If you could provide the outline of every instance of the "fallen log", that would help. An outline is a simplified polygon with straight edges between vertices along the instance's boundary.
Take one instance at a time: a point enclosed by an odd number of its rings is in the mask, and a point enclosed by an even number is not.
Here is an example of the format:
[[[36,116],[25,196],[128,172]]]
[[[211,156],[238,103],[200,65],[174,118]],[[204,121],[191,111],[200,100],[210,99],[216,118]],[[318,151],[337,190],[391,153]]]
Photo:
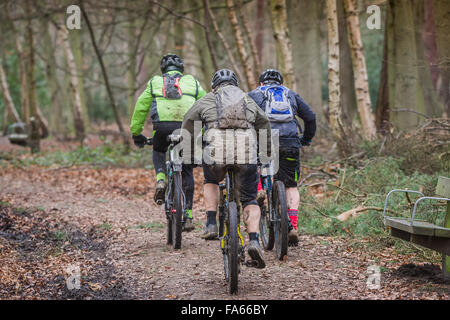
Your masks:
[[[357,207],[342,213],[340,215],[336,216],[337,219],[341,221],[345,221],[349,218],[352,217],[356,217],[360,215],[363,212],[371,210],[377,211],[381,211],[385,210],[383,208],[373,207]],[[386,210],[386,211],[391,213],[395,213],[394,211],[387,209]]]

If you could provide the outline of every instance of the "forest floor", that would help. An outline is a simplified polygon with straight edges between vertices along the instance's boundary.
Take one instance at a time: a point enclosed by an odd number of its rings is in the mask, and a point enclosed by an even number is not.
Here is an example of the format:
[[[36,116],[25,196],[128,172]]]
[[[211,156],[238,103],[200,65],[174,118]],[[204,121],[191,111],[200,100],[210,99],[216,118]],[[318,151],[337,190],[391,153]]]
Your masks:
[[[450,281],[442,279],[440,266],[426,263],[416,254],[399,254],[387,243],[377,244],[369,237],[319,236],[300,234],[300,246],[289,248],[286,261],[277,261],[274,252],[265,252],[266,268],[262,270],[244,267],[239,277],[239,292],[237,296],[228,295],[223,273],[223,261],[218,241],[206,241],[200,238],[204,214],[201,188],[202,176],[201,168],[195,170],[196,185],[194,213],[197,228],[192,232],[183,234],[181,251],[166,245],[166,222],[164,212],[152,201],[154,170],[115,167],[95,168],[89,166],[51,167],[30,166],[20,167],[8,165],[0,168],[0,295],[1,299],[311,299],[450,299]],[[366,283],[371,265],[377,265],[381,271],[380,289],[369,289]],[[70,275],[69,269],[78,267],[81,273],[81,288],[69,290],[65,282]]]

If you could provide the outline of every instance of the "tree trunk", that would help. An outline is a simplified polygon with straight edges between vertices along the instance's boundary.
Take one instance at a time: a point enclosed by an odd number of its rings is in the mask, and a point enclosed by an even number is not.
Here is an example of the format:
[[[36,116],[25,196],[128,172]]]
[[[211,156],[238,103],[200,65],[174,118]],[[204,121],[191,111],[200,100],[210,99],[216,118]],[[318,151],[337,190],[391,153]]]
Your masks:
[[[294,69],[296,75],[296,84],[297,90],[301,96],[310,106],[316,114],[319,119],[323,114],[322,109],[323,105],[322,98],[322,66],[320,50],[319,9],[317,1],[303,0],[287,0],[289,29],[291,30],[292,48],[293,53]],[[297,18],[302,15],[302,19]]]
[[[37,103],[35,87],[34,70],[34,51],[33,34],[31,16],[31,0],[27,0],[25,3],[25,13],[27,17],[26,39],[27,43],[28,51],[28,67],[27,71],[28,87],[28,92],[25,93],[29,95],[28,96],[30,111],[30,118],[31,128],[30,141],[29,145],[32,153],[36,153],[40,151],[40,142],[39,125]]]
[[[270,0],[270,8],[273,31],[273,34],[276,41],[277,49],[280,53],[279,57],[279,67],[282,74],[283,74],[286,86],[287,86],[296,92],[294,71],[291,45],[287,23],[288,19],[287,20],[286,0]]]
[[[344,136],[342,122],[341,118],[342,110],[340,98],[340,89],[339,76],[340,72],[339,57],[339,35],[338,30],[337,7],[336,0],[326,0],[327,8],[328,32],[328,78],[329,100],[329,110],[330,126],[334,136],[338,143],[338,145],[342,145]]]
[[[420,1],[413,2],[415,19],[414,23],[415,27],[415,36],[418,72],[420,87],[421,88],[425,106],[425,114],[431,117],[441,117],[444,110],[443,106],[439,101],[432,82],[431,73],[425,52],[425,10],[424,2]]]
[[[259,56],[256,45],[255,40],[252,35],[248,21],[250,19],[246,15],[245,9],[244,9],[242,4],[242,0],[237,0],[237,6],[240,16],[244,31],[249,43],[251,55],[252,55],[253,65],[254,71],[255,73],[255,77],[258,78],[258,72],[261,72],[261,65]]]
[[[130,13],[128,16],[129,20],[128,31],[127,45],[128,57],[127,80],[128,94],[127,93],[128,107],[128,115],[131,119],[134,109],[135,105],[135,99],[134,94],[135,96],[136,76],[136,58],[137,60],[136,53],[136,25],[134,17],[133,18]]]
[[[11,14],[9,10],[9,5],[6,5],[6,12],[8,19],[12,32],[14,40],[15,48],[18,56],[19,72],[20,85],[21,107],[21,115],[24,122],[29,123],[30,114],[29,112],[28,89],[28,85],[26,63],[27,58],[21,44],[19,35],[15,26],[11,18]]]
[[[354,85],[356,94],[358,110],[363,132],[364,139],[373,140],[376,136],[376,130],[374,116],[372,112],[369,90],[367,71],[365,59],[363,51],[363,47],[359,25],[359,20],[356,0],[344,0],[348,28],[348,32],[350,48],[352,53],[352,61],[355,80]]]
[[[380,132],[383,134],[387,133],[387,130],[389,126],[389,96],[388,73],[388,45],[387,26],[386,22],[385,33],[384,45],[383,54],[383,60],[382,69],[380,75],[380,80],[379,84],[377,104],[375,114],[375,123],[378,130]]]
[[[210,55],[211,56],[211,60],[215,70],[219,69],[217,61],[217,57],[214,48],[210,35],[210,29],[209,27],[211,18],[208,10],[206,10],[206,0],[203,0],[204,8],[205,6],[204,13],[204,28],[205,36]]]
[[[242,33],[241,28],[238,21],[233,0],[226,0],[226,4],[228,9],[228,17],[232,27],[234,36],[240,59],[247,81],[248,88],[251,90],[257,87],[257,83],[255,78],[254,73],[253,67],[249,60],[249,56],[246,50],[244,40]]]
[[[74,55],[71,48],[68,37],[69,37],[68,32],[63,24],[58,30],[58,36],[64,48],[66,59],[70,74],[70,88],[72,93],[74,104],[73,115],[74,113],[74,125],[76,138],[80,141],[80,144],[82,144],[85,137],[85,129],[83,120],[82,115],[82,109],[81,94],[79,88],[79,79],[77,73],[77,68]]]
[[[450,118],[450,59],[449,61],[450,53],[450,42],[449,38],[450,28],[450,1],[446,0],[434,0],[434,9],[436,25],[436,36],[439,59],[439,65],[441,80],[441,84],[438,89],[439,95],[446,109],[446,116]]]
[[[208,89],[211,80],[211,76],[215,72],[211,56],[208,52],[207,45],[203,28],[196,24],[192,24],[192,32],[195,40],[196,46],[195,46],[197,58],[199,62],[199,66],[198,67],[202,74],[202,79],[201,83],[206,84]],[[192,13],[196,20],[202,21],[201,11],[196,11]],[[194,6],[196,4],[196,0],[191,0],[191,6]],[[212,23],[214,26],[214,18],[209,14]],[[209,10],[208,9],[209,4],[207,0],[207,4],[205,6],[205,10]],[[205,17],[203,15],[203,20]]]
[[[43,20],[41,26],[43,30],[43,38],[44,52],[46,61],[46,78],[49,85],[50,97],[50,118],[49,116],[50,124],[49,129],[59,135],[62,131],[62,106],[65,104],[61,98],[61,92],[60,85],[58,81],[57,72],[56,51],[55,53],[56,47],[52,44],[52,39],[50,33],[50,25],[47,20]]]
[[[256,24],[256,28],[254,28],[256,31],[255,44],[258,55],[258,59],[262,65],[262,54],[264,47],[263,37],[264,29],[263,27],[265,23],[264,14],[264,0],[257,0],[257,13]],[[257,70],[260,72],[263,70],[259,69]]]
[[[354,119],[358,112],[354,87],[355,78],[354,77],[352,62],[351,50],[349,45],[346,19],[344,5],[344,0],[337,0],[338,21],[340,54],[340,84],[343,121],[347,127],[352,128],[354,123]]]
[[[184,29],[183,20],[176,17],[174,17],[174,37],[175,53],[181,57],[183,56],[184,47],[185,41],[185,33]],[[183,5],[183,1],[181,0],[176,0],[174,1],[175,7],[175,11],[181,11]]]
[[[214,14],[210,8],[210,1],[208,0],[204,0],[205,2],[205,7],[209,14],[214,29],[222,43],[224,47],[232,68],[234,72],[238,75],[239,79],[244,80],[244,78],[240,70],[242,70],[241,69],[236,62],[235,57],[234,59],[233,53],[226,39],[218,26],[216,18]],[[246,86],[245,82],[243,85]],[[208,77],[211,78],[211,75]],[[210,80],[209,78],[208,81]]]
[[[86,99],[84,87],[83,66],[83,57],[82,44],[80,40],[82,30],[71,30],[68,34],[68,38],[73,55],[76,68],[76,74],[78,78],[78,91],[80,96],[81,106],[81,115],[83,123],[85,135],[89,132],[90,125],[88,112],[86,104]]]
[[[119,131],[122,135],[123,141],[126,146],[129,146],[129,142],[128,135],[126,135],[120,118],[119,111],[115,102],[114,96],[110,85],[109,80],[103,60],[102,56],[100,53],[96,42],[94,33],[88,16],[85,10],[82,2],[80,2],[80,8],[90,35],[91,41],[94,48],[95,53],[99,63],[109,99],[110,99],[111,106],[113,110],[116,122],[118,126]]]
[[[389,65],[389,69],[390,120],[393,123],[399,128],[404,130],[415,129],[423,119],[415,112],[425,113],[425,109],[422,92],[420,85],[417,63],[415,31],[413,9],[411,1],[397,1],[389,0],[389,9],[392,14],[388,14],[388,19],[393,19],[388,26],[388,33],[393,33],[388,36],[388,49],[391,47],[393,58],[388,57]],[[400,112],[400,110],[408,110],[413,112]]]
[[[3,98],[5,106],[5,114],[6,122],[8,119],[8,115],[12,115],[14,121],[17,122],[21,122],[20,116],[19,115],[14,105],[14,103],[11,97],[6,75],[5,71],[3,67],[3,59],[0,59],[0,84]]]
[[[437,85],[439,77],[439,69],[438,64],[439,60],[436,40],[436,34],[435,17],[433,5],[433,0],[425,0],[425,31],[424,36],[425,52],[430,69],[431,77],[435,90],[437,90]]]

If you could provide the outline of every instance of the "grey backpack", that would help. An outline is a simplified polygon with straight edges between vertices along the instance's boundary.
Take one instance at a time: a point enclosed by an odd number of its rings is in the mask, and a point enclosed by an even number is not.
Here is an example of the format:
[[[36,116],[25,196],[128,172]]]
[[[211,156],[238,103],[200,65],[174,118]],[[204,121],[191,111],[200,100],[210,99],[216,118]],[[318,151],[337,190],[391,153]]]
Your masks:
[[[247,96],[242,90],[235,86],[230,85],[218,89],[215,93],[216,104],[218,113],[218,118],[215,127],[221,129],[246,129],[250,127],[246,117],[247,101]]]

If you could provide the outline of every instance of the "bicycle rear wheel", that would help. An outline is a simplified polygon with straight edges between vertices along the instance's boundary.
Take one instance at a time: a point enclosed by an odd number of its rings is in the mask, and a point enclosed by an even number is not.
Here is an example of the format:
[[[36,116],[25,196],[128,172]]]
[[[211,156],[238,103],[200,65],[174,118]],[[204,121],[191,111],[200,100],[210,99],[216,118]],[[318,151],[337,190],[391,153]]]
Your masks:
[[[262,205],[264,206],[260,207],[261,211],[261,215],[259,227],[261,239],[264,249],[268,250],[272,250],[274,246],[274,232],[273,225],[271,221],[271,215],[270,211],[272,206],[269,202],[271,200],[268,200],[268,206]],[[267,199],[269,199],[269,192],[267,192]]]
[[[238,291],[238,285],[239,265],[240,261],[239,252],[239,243],[240,239],[238,233],[238,216],[237,207],[235,202],[229,202],[229,211],[227,229],[227,248],[226,257],[224,256],[226,279],[227,277],[229,293],[232,294],[236,294]]]
[[[286,193],[284,183],[280,181],[276,181],[274,185],[273,199],[273,203],[276,215],[276,221],[274,230],[276,251],[278,259],[281,260],[287,255],[288,247],[288,223],[289,219],[288,217],[287,206]]]
[[[181,249],[182,231],[182,224],[183,206],[183,202],[181,186],[181,176],[179,172],[174,172],[173,179],[174,184],[173,189],[173,203],[171,219],[172,221],[172,229],[173,245],[174,249]]]

